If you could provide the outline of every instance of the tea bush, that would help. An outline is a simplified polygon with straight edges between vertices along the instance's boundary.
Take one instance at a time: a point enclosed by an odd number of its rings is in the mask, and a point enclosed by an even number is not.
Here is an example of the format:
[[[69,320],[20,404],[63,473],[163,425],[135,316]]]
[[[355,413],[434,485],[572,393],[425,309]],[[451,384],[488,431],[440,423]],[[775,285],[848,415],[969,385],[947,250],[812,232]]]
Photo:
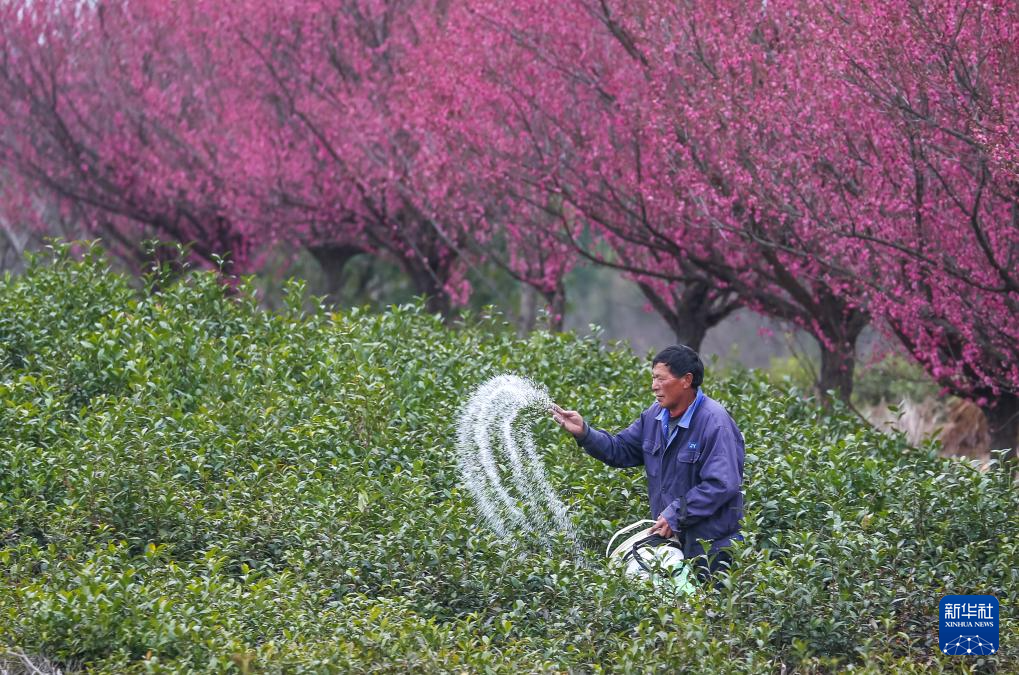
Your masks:
[[[558,523],[546,542],[500,540],[484,527],[456,473],[453,421],[470,388],[494,374],[514,371],[546,384],[557,402],[582,410],[598,427],[621,428],[649,401],[648,364],[622,348],[604,348],[597,339],[541,332],[519,339],[496,315],[468,315],[451,328],[413,303],[380,313],[332,313],[291,283],[283,311],[260,311],[249,280],[226,285],[213,274],[193,273],[174,281],[164,269],[136,282],[109,271],[94,246],[76,257],[60,245],[20,277],[3,279],[0,301],[0,645],[11,652],[98,672],[403,672],[407,671],[578,672],[966,671],[1019,669],[1019,630],[1010,616],[1019,598],[1018,497],[1005,470],[984,471],[865,428],[846,411],[820,409],[798,391],[777,389],[753,372],[706,380],[706,390],[727,405],[747,436],[747,541],[737,550],[733,570],[691,598],[672,598],[605,568],[602,548],[616,528],[648,514],[642,472],[612,470],[587,457],[550,421],[535,428],[553,482],[570,507],[570,523]],[[938,600],[946,593],[992,593],[1002,602],[1001,651],[994,657],[945,657],[937,650]]]

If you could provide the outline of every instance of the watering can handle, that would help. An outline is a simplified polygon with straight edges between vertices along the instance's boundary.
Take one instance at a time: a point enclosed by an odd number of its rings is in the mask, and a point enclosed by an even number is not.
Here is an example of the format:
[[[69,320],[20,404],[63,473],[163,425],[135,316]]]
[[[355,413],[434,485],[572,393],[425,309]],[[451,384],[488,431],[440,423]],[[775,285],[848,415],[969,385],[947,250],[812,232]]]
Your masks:
[[[654,525],[656,521],[648,519],[644,519],[631,524],[621,529],[614,534],[610,541],[606,550],[606,557],[610,556],[613,549],[613,544],[621,535],[628,534],[639,526],[646,525],[649,529],[651,525]]]

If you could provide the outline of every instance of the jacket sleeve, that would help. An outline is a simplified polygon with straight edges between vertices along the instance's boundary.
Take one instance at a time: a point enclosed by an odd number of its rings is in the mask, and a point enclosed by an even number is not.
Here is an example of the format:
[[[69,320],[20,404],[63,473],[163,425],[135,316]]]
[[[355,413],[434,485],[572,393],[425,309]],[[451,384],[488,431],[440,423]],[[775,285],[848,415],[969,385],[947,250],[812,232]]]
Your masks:
[[[614,435],[591,427],[585,423],[584,433],[576,437],[577,442],[588,454],[610,466],[617,467],[630,467],[643,465],[643,454],[642,443],[644,419],[646,415],[642,415],[624,430]]]
[[[683,495],[674,500],[662,513],[673,530],[684,529],[712,515],[721,507],[731,500],[741,490],[741,482],[739,470],[739,443],[730,425],[720,425],[705,436],[704,459],[700,472],[700,481]]]

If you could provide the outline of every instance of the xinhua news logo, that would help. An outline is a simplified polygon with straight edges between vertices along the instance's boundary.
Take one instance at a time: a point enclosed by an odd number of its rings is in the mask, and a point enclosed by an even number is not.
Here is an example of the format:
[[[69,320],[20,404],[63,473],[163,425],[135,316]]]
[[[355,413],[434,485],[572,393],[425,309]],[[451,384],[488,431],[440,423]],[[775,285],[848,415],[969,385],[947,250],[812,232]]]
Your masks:
[[[940,605],[939,645],[943,653],[950,655],[992,655],[997,653],[999,644],[999,602],[993,595],[947,595],[942,598]]]

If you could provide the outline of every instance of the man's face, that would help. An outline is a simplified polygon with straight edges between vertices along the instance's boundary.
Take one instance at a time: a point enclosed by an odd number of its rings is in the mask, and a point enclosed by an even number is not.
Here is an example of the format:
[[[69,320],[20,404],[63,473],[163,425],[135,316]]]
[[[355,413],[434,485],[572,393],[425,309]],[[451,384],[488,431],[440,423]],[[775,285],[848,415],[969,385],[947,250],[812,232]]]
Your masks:
[[[665,408],[671,411],[675,409],[687,399],[692,382],[692,374],[688,373],[681,377],[674,376],[668,366],[664,363],[658,363],[653,366],[652,373],[652,390],[659,403]]]

